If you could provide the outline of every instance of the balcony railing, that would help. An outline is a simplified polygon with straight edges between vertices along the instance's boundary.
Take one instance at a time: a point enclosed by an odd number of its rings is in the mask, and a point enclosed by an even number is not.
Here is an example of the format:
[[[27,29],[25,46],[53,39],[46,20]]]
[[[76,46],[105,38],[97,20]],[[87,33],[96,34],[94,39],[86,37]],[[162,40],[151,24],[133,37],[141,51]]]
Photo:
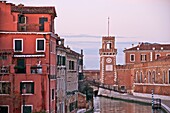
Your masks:
[[[26,73],[26,67],[24,66],[17,66],[17,65],[13,68],[15,69],[15,73],[21,74]]]
[[[31,74],[42,74],[42,66],[31,66]]]

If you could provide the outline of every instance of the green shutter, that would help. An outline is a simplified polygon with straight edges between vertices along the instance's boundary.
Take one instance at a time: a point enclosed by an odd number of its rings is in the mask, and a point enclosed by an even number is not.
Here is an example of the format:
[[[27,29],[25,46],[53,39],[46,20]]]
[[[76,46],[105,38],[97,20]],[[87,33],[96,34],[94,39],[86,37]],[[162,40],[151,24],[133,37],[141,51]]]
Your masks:
[[[34,94],[34,82],[32,82],[31,85],[31,93]]]
[[[20,82],[20,94],[22,94],[23,84],[24,83]]]

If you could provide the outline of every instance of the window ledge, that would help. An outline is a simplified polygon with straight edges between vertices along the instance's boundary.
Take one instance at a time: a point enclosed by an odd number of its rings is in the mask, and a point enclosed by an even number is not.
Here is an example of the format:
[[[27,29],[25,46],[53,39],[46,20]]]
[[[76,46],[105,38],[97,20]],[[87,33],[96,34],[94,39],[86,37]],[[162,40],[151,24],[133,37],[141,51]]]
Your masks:
[[[20,94],[23,95],[29,95],[27,96],[31,95],[35,95],[33,94]]]
[[[0,94],[0,96],[9,96],[11,94]]]

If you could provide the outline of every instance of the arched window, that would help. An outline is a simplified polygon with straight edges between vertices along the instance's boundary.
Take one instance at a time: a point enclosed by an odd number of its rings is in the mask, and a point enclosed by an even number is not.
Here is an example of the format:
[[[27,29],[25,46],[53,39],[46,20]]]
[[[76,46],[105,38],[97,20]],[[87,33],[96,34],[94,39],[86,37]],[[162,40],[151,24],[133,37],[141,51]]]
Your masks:
[[[157,72],[153,71],[152,76],[152,83],[155,83],[156,81],[156,73]]]
[[[162,82],[165,83],[166,83],[166,71],[163,71],[163,77]]]
[[[142,76],[143,76],[141,71],[140,73],[140,82],[141,84],[143,80]]]
[[[148,71],[148,83],[151,83],[152,78],[151,77],[151,73],[152,72]]]
[[[138,70],[135,75],[135,82],[138,83]]]

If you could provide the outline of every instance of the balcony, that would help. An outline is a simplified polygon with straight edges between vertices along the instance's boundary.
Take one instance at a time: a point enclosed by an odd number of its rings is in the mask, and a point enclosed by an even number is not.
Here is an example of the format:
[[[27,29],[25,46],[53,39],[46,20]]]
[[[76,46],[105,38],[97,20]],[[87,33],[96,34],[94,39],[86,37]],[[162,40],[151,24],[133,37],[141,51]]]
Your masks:
[[[42,74],[42,66],[32,66],[30,67],[31,69],[31,74]]]
[[[9,74],[10,71],[9,66],[1,66],[0,69],[0,75]]]

